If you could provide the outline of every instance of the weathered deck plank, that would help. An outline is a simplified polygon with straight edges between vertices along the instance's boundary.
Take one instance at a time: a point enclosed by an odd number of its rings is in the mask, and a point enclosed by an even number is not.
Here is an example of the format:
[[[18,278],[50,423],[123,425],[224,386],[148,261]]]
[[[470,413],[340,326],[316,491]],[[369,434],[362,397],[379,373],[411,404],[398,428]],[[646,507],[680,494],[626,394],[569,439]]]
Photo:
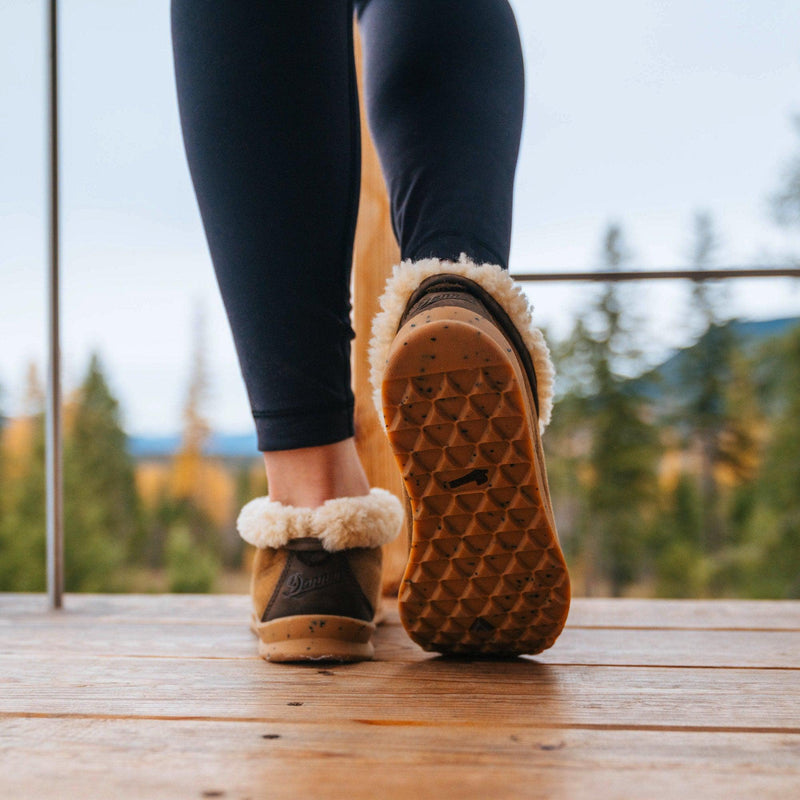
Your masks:
[[[800,603],[577,600],[566,631],[553,649],[535,659],[463,662],[423,653],[404,636],[391,603],[376,642],[378,661],[357,665],[272,666],[255,657],[255,643],[246,626],[247,597],[67,596],[65,613],[45,613],[39,596],[0,595],[0,796],[5,797],[390,797],[739,797],[782,798],[800,793]]]
[[[553,647],[535,658],[542,663],[566,665],[763,668],[800,669],[800,631],[770,631],[737,630],[578,628],[569,626]],[[246,625],[244,614],[235,626],[226,622],[187,625],[185,621],[146,621],[141,619],[95,620],[90,616],[74,615],[68,621],[50,618],[26,621],[24,626],[0,625],[0,654],[12,652],[23,657],[32,657],[40,652],[43,638],[63,657],[73,655],[184,658],[257,658],[256,642]],[[378,660],[413,662],[432,657],[412,644],[401,628],[395,610],[390,610],[376,640]]]
[[[490,727],[413,726],[315,725],[178,721],[23,719],[4,726],[9,745],[0,750],[0,769],[9,797],[47,797],[57,784],[60,797],[169,798],[181,797],[360,798],[392,797],[575,798],[683,797],[726,798],[741,796],[742,785],[758,786],[760,798],[786,798],[787,787],[800,780],[800,736],[729,733],[642,732]]]
[[[568,623],[569,627],[632,628],[656,629],[683,628],[705,630],[800,630],[800,602],[785,601],[689,600],[595,599],[573,598]],[[141,619],[146,622],[163,621],[184,621],[203,625],[209,622],[225,623],[240,626],[249,613],[250,599],[243,595],[126,595],[68,594],[65,599],[65,609],[55,613],[48,611],[46,596],[40,594],[9,593],[0,595],[0,627],[26,616],[31,622],[87,614],[95,620]],[[390,613],[394,606],[393,601],[387,598],[386,606]]]
[[[405,723],[490,724],[502,720],[506,725],[607,726],[800,732],[800,673],[794,670],[676,669],[579,666],[554,666],[523,660],[510,663],[455,663],[437,659],[411,663],[376,662],[368,666],[302,668],[263,664],[255,660],[60,657],[56,651],[49,660],[3,657],[0,666],[5,682],[0,708],[1,712],[131,717],[205,718],[338,723],[356,720]]]

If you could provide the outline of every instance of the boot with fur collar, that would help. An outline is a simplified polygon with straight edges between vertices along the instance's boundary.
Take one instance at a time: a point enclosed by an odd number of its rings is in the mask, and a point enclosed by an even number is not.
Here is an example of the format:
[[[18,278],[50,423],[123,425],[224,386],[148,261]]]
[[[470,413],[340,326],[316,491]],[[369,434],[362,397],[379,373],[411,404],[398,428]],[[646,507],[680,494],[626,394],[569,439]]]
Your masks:
[[[373,654],[372,635],[375,629],[374,619],[380,598],[381,578],[381,547],[397,537],[402,524],[402,508],[396,497],[381,489],[372,489],[369,495],[333,499],[315,509],[287,506],[264,497],[252,500],[241,511],[236,525],[243,539],[256,547],[251,584],[253,607],[251,629],[259,638],[259,652],[262,657],[275,661],[333,660],[350,661],[369,659]]]
[[[556,534],[540,437],[551,415],[554,372],[542,333],[533,326],[529,303],[506,271],[495,265],[476,265],[463,257],[456,263],[433,259],[399,264],[388,282],[373,327],[370,356],[375,400],[400,469],[411,510],[410,553],[399,596],[400,617],[410,636],[425,649],[447,653],[508,655],[539,652],[551,646],[566,622],[570,597],[569,577]]]

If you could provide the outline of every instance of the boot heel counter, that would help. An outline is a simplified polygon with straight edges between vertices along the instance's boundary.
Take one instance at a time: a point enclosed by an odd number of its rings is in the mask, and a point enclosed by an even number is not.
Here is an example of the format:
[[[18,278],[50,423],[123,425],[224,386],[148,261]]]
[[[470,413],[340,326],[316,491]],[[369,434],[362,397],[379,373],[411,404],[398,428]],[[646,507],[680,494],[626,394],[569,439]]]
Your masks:
[[[329,615],[371,621],[374,615],[375,603],[373,598],[368,597],[350,564],[353,553],[344,551],[331,553],[321,549],[312,551],[289,551],[284,569],[261,618],[262,622],[290,616],[309,615]]]

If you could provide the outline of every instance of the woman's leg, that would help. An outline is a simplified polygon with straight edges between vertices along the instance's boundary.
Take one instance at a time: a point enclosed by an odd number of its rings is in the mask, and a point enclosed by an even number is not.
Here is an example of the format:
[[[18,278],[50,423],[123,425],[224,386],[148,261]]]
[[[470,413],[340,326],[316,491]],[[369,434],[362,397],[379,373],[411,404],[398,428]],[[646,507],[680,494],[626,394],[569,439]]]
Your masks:
[[[371,131],[377,147],[390,194],[393,222],[404,259],[438,258],[456,260],[463,251],[475,262],[508,265],[513,187],[521,130],[524,98],[523,60],[515,18],[506,0],[357,0],[356,4],[365,52],[366,101]]]
[[[364,494],[369,488],[353,445],[353,399],[350,380],[350,271],[359,186],[360,150],[358,112],[352,46],[352,1],[300,2],[293,0],[172,0],[172,18],[177,87],[186,150],[216,274],[230,322],[274,499],[295,505],[317,505],[333,496]]]
[[[274,497],[295,505],[315,505],[331,496],[365,493],[367,484],[353,446],[350,377],[349,275],[358,191],[359,143],[351,38],[352,3],[241,2],[232,4],[202,0],[173,0],[173,28],[177,82],[186,148],[214,264],[234,337]],[[522,110],[521,56],[513,16],[505,3],[488,0],[397,2],[374,0],[359,6],[365,41],[371,120],[392,195],[393,218],[404,257],[457,258],[462,251],[478,261],[507,262],[513,180]]]
[[[351,436],[345,440],[325,445],[294,449],[264,452],[264,457],[270,497],[287,505],[315,508],[330,499],[366,495],[369,491],[369,484],[355,446],[355,440]]]

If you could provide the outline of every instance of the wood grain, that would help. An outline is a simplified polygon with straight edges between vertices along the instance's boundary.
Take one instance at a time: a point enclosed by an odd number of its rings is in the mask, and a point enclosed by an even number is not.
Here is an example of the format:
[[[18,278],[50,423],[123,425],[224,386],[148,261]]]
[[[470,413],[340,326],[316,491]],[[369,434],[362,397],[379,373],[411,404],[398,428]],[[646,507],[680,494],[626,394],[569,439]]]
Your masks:
[[[800,601],[676,600],[651,600],[619,598],[578,598],[573,598],[568,623],[571,628],[634,628],[656,630],[683,629],[707,630],[800,631]],[[25,618],[33,620],[70,618],[74,615],[88,615],[94,620],[140,619],[147,622],[168,621],[185,621],[196,625],[210,622],[240,626],[250,613],[250,599],[245,595],[159,595],[153,594],[125,595],[65,594],[64,609],[54,613],[49,612],[46,595],[37,593],[1,593],[0,598],[0,626]],[[384,609],[390,624],[398,624],[395,598],[385,598]]]
[[[403,723],[489,724],[502,720],[509,725],[525,727],[534,720],[558,726],[576,725],[779,731],[800,731],[800,682],[796,670],[674,669],[651,667],[559,666],[521,659],[511,662],[455,662],[437,658],[411,663],[377,662],[366,665],[324,668],[278,666],[252,659],[149,658],[72,656],[53,651],[50,659],[10,655],[0,656],[0,670],[4,676],[0,712],[22,713],[277,720],[337,723],[356,720]]]
[[[537,658],[506,661],[452,661],[421,652],[402,633],[392,602],[376,638],[377,661],[354,665],[271,665],[255,657],[255,643],[245,625],[249,599],[230,596],[67,596],[65,612],[45,614],[43,596],[0,594],[0,797],[116,798],[231,797],[444,797],[655,798],[792,797],[800,785],[800,692],[798,603],[577,600],[569,627],[553,649]]]
[[[547,664],[572,665],[796,669],[800,681],[800,631],[774,632],[678,629],[670,630],[587,628],[567,628],[553,648],[537,656],[535,660]],[[21,656],[36,657],[45,645],[56,649],[61,656],[91,653],[92,657],[119,656],[173,658],[257,658],[256,643],[242,614],[236,623],[222,622],[148,621],[104,618],[96,620],[86,616],[70,618],[68,624],[49,616],[28,621],[25,627],[0,623],[0,654],[12,652]],[[432,658],[409,639],[398,623],[396,612],[392,612],[376,636],[377,659],[410,663]]]
[[[172,721],[14,719],[0,722],[0,794],[5,797],[46,797],[59,786],[58,797],[172,798],[179,797],[287,798],[306,797],[341,798],[410,797],[575,798],[686,797],[721,798],[757,796],[784,800],[788,788],[800,781],[800,735],[767,735],[573,730],[512,729],[502,726],[451,728],[446,726],[404,727],[366,726],[356,723],[335,726],[317,725]]]

